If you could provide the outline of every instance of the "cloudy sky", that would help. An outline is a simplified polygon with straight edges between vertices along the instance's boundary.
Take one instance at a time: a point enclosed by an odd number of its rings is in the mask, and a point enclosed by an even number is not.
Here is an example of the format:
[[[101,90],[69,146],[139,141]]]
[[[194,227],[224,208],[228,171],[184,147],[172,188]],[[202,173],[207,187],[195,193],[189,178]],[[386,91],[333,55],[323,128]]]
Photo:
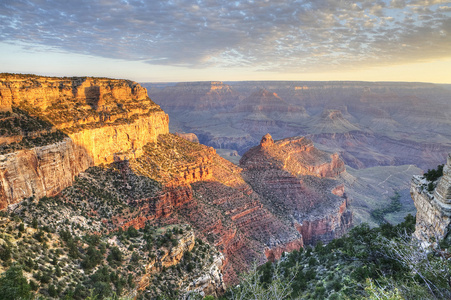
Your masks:
[[[138,81],[254,80],[361,80],[418,81],[451,83],[451,2],[440,0],[378,0],[372,1],[306,0],[165,0],[124,0],[120,1],[106,0],[0,0],[0,72],[31,73],[46,75],[71,76],[82,75],[128,78]]]

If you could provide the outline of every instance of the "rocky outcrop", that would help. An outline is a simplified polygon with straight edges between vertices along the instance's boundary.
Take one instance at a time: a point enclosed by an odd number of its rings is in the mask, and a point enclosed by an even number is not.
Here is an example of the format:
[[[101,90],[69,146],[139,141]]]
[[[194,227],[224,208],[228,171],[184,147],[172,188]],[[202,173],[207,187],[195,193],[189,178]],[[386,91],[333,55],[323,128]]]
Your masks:
[[[338,154],[328,154],[315,148],[312,141],[303,137],[286,138],[275,143],[270,134],[266,134],[262,139],[260,145],[251,149],[243,155],[240,161],[240,165],[247,170],[254,170],[275,169],[286,170],[295,175],[309,175],[319,177],[324,177],[335,178],[346,170],[343,161],[339,158]]]
[[[342,236],[352,225],[352,214],[348,208],[348,200],[343,186],[338,179],[345,170],[343,162],[339,158],[337,154],[330,155],[315,148],[310,140],[301,137],[285,139],[275,142],[268,133],[262,139],[260,145],[251,149],[242,156],[240,163],[244,170],[244,179],[263,197],[265,206],[279,215],[282,215],[291,219],[297,230],[301,233],[304,244],[314,244],[318,241],[328,242],[334,238]]]
[[[199,140],[197,136],[193,133],[181,133],[177,132],[174,134],[185,139],[191,142],[198,143],[199,143]]]
[[[39,197],[53,195],[71,184],[77,174],[91,166],[111,163],[115,161],[140,157],[143,153],[144,144],[155,142],[159,135],[168,133],[168,116],[147,97],[146,90],[133,81],[98,78],[59,78],[28,75],[14,75],[8,74],[0,77],[0,111],[19,110],[8,114],[1,120],[7,124],[20,124],[19,128],[14,128],[8,131],[1,137],[2,144],[7,146],[0,157],[0,207],[4,208],[8,205],[32,196]],[[63,131],[67,137],[63,139],[51,137],[64,137]]]
[[[168,247],[169,248],[164,247],[160,249],[162,251],[158,251],[158,256],[150,260],[145,267],[146,273],[140,280],[138,287],[139,291],[145,290],[145,288],[149,285],[151,277],[155,274],[161,272],[165,268],[176,265],[180,262],[185,252],[189,252],[194,248],[195,244],[195,236],[194,231],[190,230],[177,239],[177,245]]]
[[[190,295],[195,293],[200,294],[203,298],[207,295],[211,295],[215,297],[221,296],[225,291],[225,284],[223,280],[222,269],[223,268],[224,256],[221,254],[212,257],[212,261],[211,265],[206,267],[205,270],[206,272],[191,282],[189,284],[184,290],[185,294],[184,299],[190,299]]]
[[[166,248],[162,248],[157,257],[149,263],[146,267],[146,274],[153,274],[159,272],[164,268],[167,268],[178,264],[181,260],[185,252],[189,252],[194,248],[195,244],[195,233],[191,230],[185,233],[182,237],[177,240],[177,245],[172,247]]]
[[[60,142],[44,146],[26,150],[22,150],[0,156],[0,209],[4,209],[10,204],[15,203],[32,196],[39,198],[46,196],[53,196],[71,184],[74,178],[77,174],[91,166],[93,161],[85,149],[76,145],[71,139],[67,138]]]
[[[451,224],[451,152],[448,156],[447,162],[443,169],[443,176],[439,178],[436,182],[429,182],[422,176],[414,176],[412,180],[411,188],[410,192],[415,205],[417,209],[416,220],[416,225],[415,236],[422,241],[426,246],[434,243],[448,236]],[[429,189],[429,185],[436,186],[434,190]]]
[[[223,294],[225,290],[225,286],[222,273],[224,258],[222,254],[215,251],[212,256],[204,260],[210,262],[203,265],[202,269],[195,272],[188,272],[183,278],[172,278],[182,293],[181,299],[189,299],[190,294],[194,293],[198,293],[203,296],[208,295],[218,296]],[[193,250],[196,244],[195,234],[193,230],[187,230],[187,226],[181,226],[186,232],[176,239],[176,245],[171,245],[167,247],[160,247],[157,256],[149,261],[149,263],[145,266],[146,270],[146,274],[141,278],[138,287],[138,291],[143,291],[147,288],[151,287],[150,282],[152,277],[166,269],[180,264],[187,253]]]

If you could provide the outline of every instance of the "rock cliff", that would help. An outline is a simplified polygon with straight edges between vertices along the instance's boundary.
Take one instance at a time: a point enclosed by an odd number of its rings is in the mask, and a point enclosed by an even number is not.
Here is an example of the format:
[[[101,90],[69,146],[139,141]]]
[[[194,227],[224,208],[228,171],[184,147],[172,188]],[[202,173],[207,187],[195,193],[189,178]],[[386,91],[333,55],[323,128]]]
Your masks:
[[[449,232],[451,223],[451,152],[448,156],[447,162],[443,169],[443,176],[434,182],[430,182],[423,176],[414,176],[412,180],[411,188],[410,192],[415,205],[417,209],[416,220],[416,225],[415,236],[419,239],[423,241],[425,245],[430,245],[441,239],[446,238]]]
[[[290,138],[274,142],[271,136],[268,134],[263,137],[259,146],[252,148],[244,154],[240,161],[240,165],[244,170],[243,175],[245,179],[263,198],[265,206],[277,215],[290,218],[295,227],[302,235],[304,244],[314,244],[320,240],[327,242],[344,234],[352,225],[352,214],[348,209],[348,200],[338,176],[345,171],[344,164],[339,158],[337,154],[330,155],[315,148],[310,140],[302,137]]]
[[[44,146],[21,150],[0,156],[0,209],[3,209],[9,205],[15,203],[32,196],[39,198],[46,196],[53,196],[65,188],[71,185],[74,177],[92,165],[92,160],[84,148],[77,146],[69,137],[62,141]]]
[[[181,110],[187,109],[190,110],[197,110],[202,109],[214,110],[226,108],[228,109],[235,104],[233,103],[240,100],[239,95],[228,85],[218,81],[214,81],[210,82],[197,82],[179,83],[173,86],[168,86],[163,89],[151,88],[152,85],[147,85],[152,91],[152,98],[161,105],[164,110],[170,109]]]
[[[155,142],[159,134],[168,133],[168,116],[147,97],[146,89],[133,81],[112,79],[79,77],[67,78],[44,77],[31,75],[19,75],[5,74],[0,77],[0,120],[3,126],[0,147],[2,151],[0,158],[0,207],[5,207],[10,204],[32,196],[52,196],[71,184],[77,174],[91,166],[131,158],[137,158],[143,154],[143,146],[149,142]]]
[[[131,205],[139,209],[138,217],[131,223],[143,227],[146,222],[189,222],[199,235],[217,247],[224,254],[224,281],[228,283],[237,282],[237,274],[246,270],[249,265],[256,260],[263,263],[266,259],[265,252],[275,248],[290,250],[298,249],[303,246],[301,234],[272,214],[262,204],[260,198],[241,177],[241,169],[219,156],[212,148],[199,144],[193,143],[172,134],[158,136],[157,143],[150,143],[144,149],[144,155],[129,162],[134,174],[153,179],[161,185],[162,191],[154,196],[129,201]],[[280,257],[281,251],[276,254]]]

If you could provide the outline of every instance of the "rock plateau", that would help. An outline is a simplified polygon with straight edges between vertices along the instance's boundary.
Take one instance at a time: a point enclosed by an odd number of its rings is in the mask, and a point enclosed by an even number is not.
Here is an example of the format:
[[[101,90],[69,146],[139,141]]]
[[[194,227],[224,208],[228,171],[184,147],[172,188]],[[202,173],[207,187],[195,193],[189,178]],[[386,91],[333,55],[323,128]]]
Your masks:
[[[16,136],[20,137],[16,142],[4,141],[2,146],[7,148],[0,157],[0,208],[29,197],[52,196],[71,184],[75,176],[80,172],[92,166],[142,155],[142,148],[147,142],[155,141],[159,134],[168,133],[168,116],[147,97],[146,89],[133,81],[95,78],[59,78],[19,75],[3,75],[0,79],[0,100],[3,124],[8,125],[18,123],[17,119],[28,121],[36,117],[51,126],[51,132],[60,132],[64,137],[49,141],[40,147],[34,147],[32,142],[43,138],[43,132],[35,132],[35,127],[20,126],[18,134],[16,128],[4,133],[1,137]]]

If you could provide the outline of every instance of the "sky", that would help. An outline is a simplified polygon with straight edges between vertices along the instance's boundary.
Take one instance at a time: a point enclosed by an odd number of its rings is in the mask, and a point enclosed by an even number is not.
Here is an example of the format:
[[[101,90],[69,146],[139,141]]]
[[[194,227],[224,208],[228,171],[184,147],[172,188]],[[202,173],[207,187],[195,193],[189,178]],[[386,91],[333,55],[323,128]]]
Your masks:
[[[316,0],[168,0],[164,1],[112,0],[0,0],[0,72],[25,73],[54,76],[95,76],[130,79],[141,82],[264,80],[350,80],[379,81],[407,81],[451,83],[451,2],[440,0],[376,0],[366,1]]]

